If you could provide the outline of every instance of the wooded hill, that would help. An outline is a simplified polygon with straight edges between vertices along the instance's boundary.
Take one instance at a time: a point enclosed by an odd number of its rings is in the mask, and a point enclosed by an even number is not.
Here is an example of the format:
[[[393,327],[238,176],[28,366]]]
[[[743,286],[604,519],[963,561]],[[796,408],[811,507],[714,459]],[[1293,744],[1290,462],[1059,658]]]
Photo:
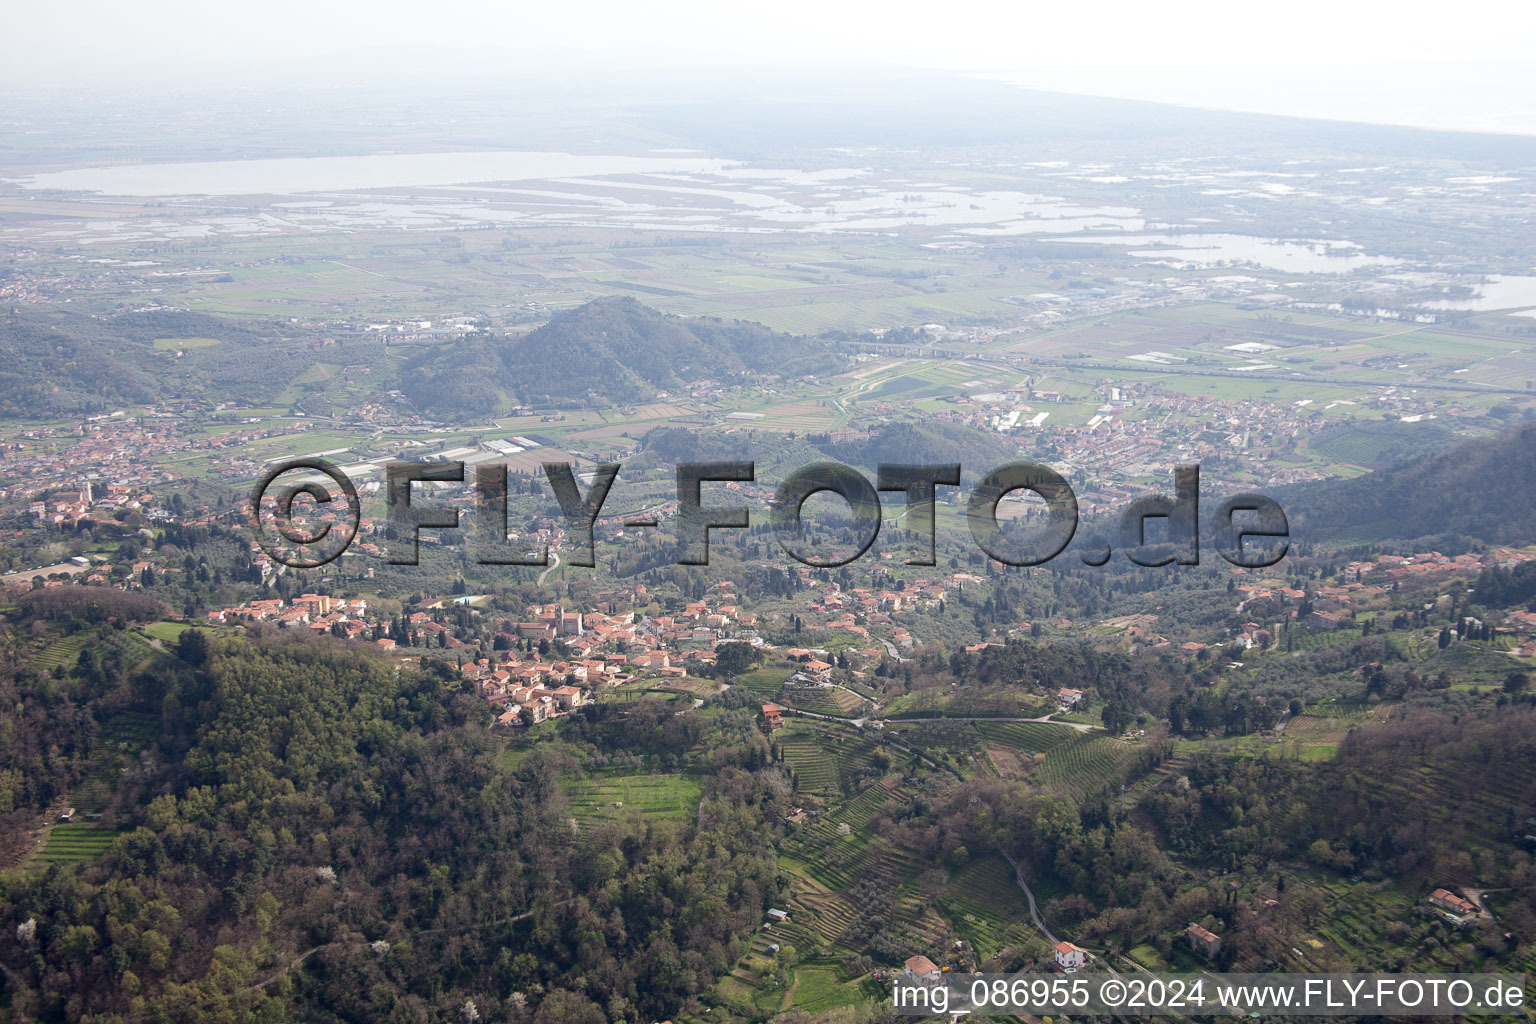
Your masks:
[[[1536,423],[1523,423],[1489,438],[1471,439],[1445,452],[1404,462],[1355,479],[1324,482],[1283,489],[1275,493],[1291,521],[1291,537],[1314,539],[1330,543],[1410,543],[1421,539],[1443,551],[1462,550],[1474,542],[1530,544],[1536,537],[1529,510],[1536,501]]]
[[[627,297],[598,299],[554,316],[548,323],[522,338],[486,336],[438,348],[409,362],[402,371],[400,388],[419,405],[436,416],[486,415],[516,403],[541,404],[581,400],[617,403],[639,400],[704,379],[726,380],[747,373],[792,377],[835,370],[844,359],[827,341],[780,334],[758,324],[712,318],[685,318],[663,314]]]

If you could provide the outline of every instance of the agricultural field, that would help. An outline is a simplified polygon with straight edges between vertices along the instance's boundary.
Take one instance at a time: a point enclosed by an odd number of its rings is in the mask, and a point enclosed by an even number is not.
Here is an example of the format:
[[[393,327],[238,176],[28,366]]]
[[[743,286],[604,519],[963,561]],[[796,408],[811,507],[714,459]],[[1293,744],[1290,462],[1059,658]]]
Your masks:
[[[1068,727],[1042,723],[977,722],[974,727],[986,742],[986,753],[993,769],[1003,779],[1017,779],[1026,777],[1045,759],[1047,751],[1071,740],[1078,733]]]
[[[187,351],[204,348],[214,347],[223,343],[221,339],[201,337],[171,338],[171,337],[154,339],[152,348],[162,351],[171,351],[178,350]]]
[[[779,698],[784,703],[802,710],[838,717],[852,717],[865,706],[865,701],[855,694],[841,687],[807,686],[789,686],[784,688]]]
[[[1122,782],[1133,751],[1131,744],[1101,734],[1079,733],[1073,739],[1050,750],[1036,777],[1043,786],[1073,795],[1078,801]]]
[[[109,848],[120,833],[117,829],[89,823],[52,824],[47,831],[46,841],[31,863],[34,868],[44,868],[52,864],[67,865],[83,863],[97,859]]]
[[[796,969],[793,980],[786,994],[786,1004],[813,1014],[844,1007],[859,1006],[887,997],[886,987],[870,979],[850,978],[840,962],[833,960],[820,960],[803,963]]]
[[[70,668],[75,664],[81,651],[90,638],[89,634],[77,633],[54,641],[37,654],[32,663],[33,667],[39,671],[51,671],[57,667]]]
[[[1046,753],[1082,734],[1070,727],[1048,723],[1022,722],[977,722],[976,730],[990,743],[1031,754]]]
[[[137,756],[138,752],[154,743],[160,731],[160,716],[151,713],[128,711],[113,711],[99,719],[98,743],[93,758],[93,771],[76,784],[71,800],[81,813],[99,812],[109,801],[119,775]]]
[[[935,716],[967,718],[977,717],[1026,718],[1040,717],[1054,710],[1054,702],[1044,697],[1028,693],[1017,687],[1005,686],[982,690],[968,688],[956,691],[940,688],[917,690],[894,699],[885,708],[884,717],[894,720]]]
[[[635,775],[602,774],[569,783],[566,788],[570,799],[571,817],[584,832],[606,821],[620,820],[637,813],[645,820],[688,819],[696,813],[702,791],[697,780],[683,774],[657,774]]]
[[[147,624],[143,628],[143,632],[151,638],[167,643],[175,643],[184,631],[190,628],[203,629],[211,635],[214,631],[205,625],[184,622],[161,621]]]
[[[1016,885],[1013,870],[1001,856],[989,855],[971,860],[953,872],[938,896],[938,906],[954,927],[976,951],[979,959],[984,960],[1007,946],[1015,945],[1035,934],[1025,897]]]
[[[785,763],[794,774],[798,793],[825,799],[835,799],[858,788],[861,783],[878,778],[907,759],[900,751],[888,749],[871,738],[847,728],[812,720],[789,717],[782,728],[774,734],[773,741]]]
[[[793,672],[793,668],[776,666],[759,668],[735,678],[734,685],[742,686],[759,694],[769,701],[776,699],[786,681]]]

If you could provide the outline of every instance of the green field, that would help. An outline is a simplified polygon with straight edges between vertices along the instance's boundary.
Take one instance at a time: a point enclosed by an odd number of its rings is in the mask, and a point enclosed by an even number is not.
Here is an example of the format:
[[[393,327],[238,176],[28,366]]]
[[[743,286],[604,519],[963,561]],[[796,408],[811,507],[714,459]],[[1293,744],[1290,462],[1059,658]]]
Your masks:
[[[160,621],[148,624],[143,627],[143,632],[151,638],[170,643],[176,642],[184,631],[190,628],[195,628],[207,630],[210,628],[199,624],[183,622]]]
[[[58,666],[66,668],[73,667],[90,635],[81,633],[69,636],[55,641],[38,654],[32,662],[33,667],[41,671],[49,671]]]
[[[938,899],[940,909],[983,959],[1020,940],[1033,931],[1025,898],[1015,882],[1013,870],[1001,856],[993,855],[971,860],[955,872],[944,887]]]
[[[990,742],[1030,754],[1045,753],[1081,734],[1067,726],[1046,723],[978,722],[976,726],[978,732]]]
[[[153,340],[153,347],[157,350],[167,351],[182,350],[191,350],[212,347],[221,344],[221,339],[201,337],[189,337],[185,338],[161,338]]]
[[[605,774],[570,783],[567,787],[571,808],[571,816],[584,831],[607,821],[621,820],[637,812],[643,819],[687,819],[695,815],[701,795],[699,783],[689,776],[677,774],[613,775]]]
[[[103,744],[110,748],[116,748],[121,745],[140,746],[148,743],[154,738],[160,727],[159,715],[141,712],[120,711],[109,714],[100,721],[99,735]]]
[[[774,734],[774,741],[787,765],[794,774],[798,792],[825,798],[836,797],[856,789],[862,782],[876,778],[908,760],[899,750],[885,748],[869,737],[848,728],[806,719],[788,718],[783,729]]]
[[[790,686],[783,690],[779,700],[796,708],[816,713],[839,717],[851,717],[865,705],[856,694],[839,687],[805,686]]]
[[[52,864],[66,865],[86,862],[96,859],[106,851],[119,834],[119,830],[88,823],[56,824],[49,829],[46,843],[33,860],[33,867],[45,867]]]
[[[886,706],[885,717],[892,720],[914,717],[944,716],[961,717],[1039,717],[1055,709],[1051,701],[1011,686],[1003,686],[980,690],[968,688],[957,690],[935,687],[918,690],[896,697]]]
[[[793,673],[793,669],[785,667],[763,667],[735,678],[735,685],[739,685],[758,693],[771,700],[777,697],[785,681]]]
[[[1043,784],[1082,799],[1121,781],[1133,748],[1124,742],[1102,735],[1079,733],[1070,741],[1047,751],[1045,763],[1036,776]]]

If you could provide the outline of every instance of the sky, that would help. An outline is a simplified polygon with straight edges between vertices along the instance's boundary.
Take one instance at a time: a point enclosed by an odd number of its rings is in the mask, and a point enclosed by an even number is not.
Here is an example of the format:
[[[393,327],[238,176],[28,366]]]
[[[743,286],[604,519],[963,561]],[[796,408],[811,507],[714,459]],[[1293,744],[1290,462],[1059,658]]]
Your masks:
[[[712,0],[570,0],[533,4],[502,0],[272,0],[256,5],[210,3],[206,0],[73,0],[9,5],[0,44],[0,79],[8,86],[64,86],[90,80],[140,81],[148,87],[168,76],[217,86],[221,78],[246,80],[369,50],[465,51],[479,59],[502,52],[520,65],[560,61],[551,50],[636,63],[698,60],[724,64],[894,65],[982,74],[1033,88],[1228,109],[1468,130],[1536,133],[1536,64],[1528,51],[1536,33],[1536,3],[1296,0],[1287,3],[1102,1],[1073,4],[996,0],[785,0],[753,5]]]

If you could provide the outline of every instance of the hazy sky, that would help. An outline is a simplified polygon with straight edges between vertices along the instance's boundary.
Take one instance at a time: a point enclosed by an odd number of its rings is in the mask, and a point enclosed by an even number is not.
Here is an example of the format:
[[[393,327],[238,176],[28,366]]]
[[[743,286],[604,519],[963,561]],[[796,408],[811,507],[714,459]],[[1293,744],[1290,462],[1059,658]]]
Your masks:
[[[1529,51],[1536,34],[1536,3],[1309,0],[1263,4],[1208,0],[1168,4],[1121,0],[1077,3],[881,0],[786,0],[752,5],[719,0],[546,0],[537,4],[488,0],[345,0],[276,0],[250,5],[190,0],[23,2],[10,3],[0,41],[0,73],[8,83],[65,84],[96,75],[177,75],[214,85],[219,77],[362,49],[405,47],[535,50],[544,46],[614,54],[632,63],[702,57],[763,62],[880,63],[992,73],[1031,87],[1226,108],[1469,129],[1536,132],[1536,64]]]

